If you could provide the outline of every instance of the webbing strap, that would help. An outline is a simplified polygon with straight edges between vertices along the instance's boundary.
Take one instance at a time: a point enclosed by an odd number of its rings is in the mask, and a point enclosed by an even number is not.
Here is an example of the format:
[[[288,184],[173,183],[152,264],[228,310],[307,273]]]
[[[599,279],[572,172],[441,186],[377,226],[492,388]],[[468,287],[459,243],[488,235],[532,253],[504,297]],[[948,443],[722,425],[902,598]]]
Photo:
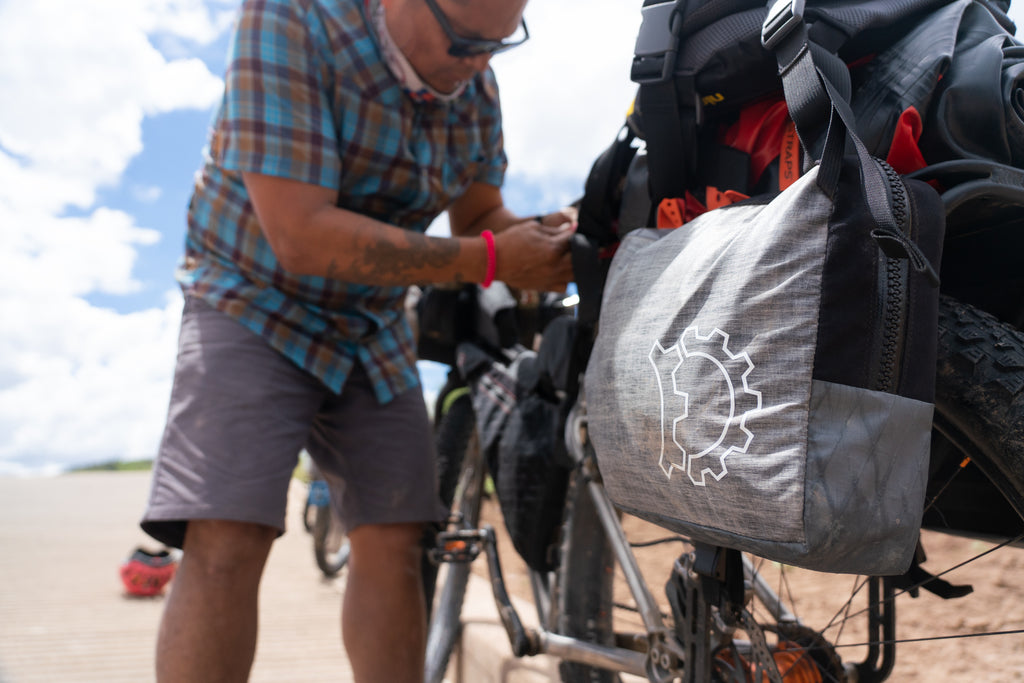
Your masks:
[[[696,131],[696,123],[693,117],[680,112],[674,79],[669,79],[663,83],[645,84],[640,87],[638,98],[647,146],[647,159],[649,175],[649,192],[654,206],[663,199],[683,196],[686,190],[688,173],[687,150],[692,149]]]
[[[918,246],[903,233],[893,214],[887,179],[879,163],[871,155],[856,133],[853,114],[847,98],[814,62],[814,53],[809,49],[806,25],[801,21],[788,27],[786,34],[773,41],[779,65],[788,108],[802,138],[806,133],[800,126],[821,124],[809,118],[813,107],[812,103],[823,95],[830,104],[828,127],[817,180],[818,185],[829,197],[833,197],[838,186],[847,141],[852,142],[859,162],[863,194],[876,226],[871,235],[889,257],[908,259],[912,267],[924,274],[933,284],[938,285],[938,275]],[[785,2],[795,6],[801,0],[780,0],[779,4]]]

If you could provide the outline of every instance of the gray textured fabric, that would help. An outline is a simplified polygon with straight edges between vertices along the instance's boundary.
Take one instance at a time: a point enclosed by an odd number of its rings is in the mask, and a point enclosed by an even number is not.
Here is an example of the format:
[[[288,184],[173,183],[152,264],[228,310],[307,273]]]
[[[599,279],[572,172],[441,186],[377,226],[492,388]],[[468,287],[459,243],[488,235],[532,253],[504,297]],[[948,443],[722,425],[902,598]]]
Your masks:
[[[741,203],[708,213],[672,232],[641,230],[628,234],[617,252],[606,285],[598,334],[585,379],[591,435],[607,490],[617,505],[653,521],[709,541],[736,547],[792,564],[844,572],[894,573],[905,570],[915,543],[904,532],[919,526],[931,406],[875,392],[812,383],[821,280],[831,203],[817,188],[814,168],[770,204]],[[851,430],[832,433],[841,424]]]
[[[808,438],[805,493],[805,524],[811,569],[878,575],[903,571],[910,565],[922,518],[929,457],[933,405],[894,395],[815,380],[812,387]]]

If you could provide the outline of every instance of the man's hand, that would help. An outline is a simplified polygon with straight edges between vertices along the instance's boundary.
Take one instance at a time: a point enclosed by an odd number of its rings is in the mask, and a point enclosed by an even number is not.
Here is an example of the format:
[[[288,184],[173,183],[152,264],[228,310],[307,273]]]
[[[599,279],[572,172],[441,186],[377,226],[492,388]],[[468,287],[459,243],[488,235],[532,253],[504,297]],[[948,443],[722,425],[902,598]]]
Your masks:
[[[576,226],[567,215],[553,214],[544,218],[545,223],[529,220],[510,226],[495,236],[495,249],[497,262],[495,279],[517,288],[544,291],[564,291],[573,277],[569,242]],[[558,224],[552,225],[546,223],[560,220]]]
[[[569,206],[556,212],[549,213],[538,218],[542,224],[547,226],[558,227],[568,222],[572,224],[574,230],[578,221],[578,210],[574,207]]]

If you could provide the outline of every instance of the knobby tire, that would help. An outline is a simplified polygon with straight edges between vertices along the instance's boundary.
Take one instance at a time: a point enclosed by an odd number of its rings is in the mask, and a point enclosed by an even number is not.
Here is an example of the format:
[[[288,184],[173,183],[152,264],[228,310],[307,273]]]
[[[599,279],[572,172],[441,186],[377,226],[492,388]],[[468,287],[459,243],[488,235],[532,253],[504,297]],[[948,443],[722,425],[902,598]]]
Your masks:
[[[554,600],[557,607],[557,627],[559,633],[593,643],[608,645],[614,644],[612,617],[612,593],[615,561],[582,472],[577,468],[570,478],[563,520],[559,562]],[[618,674],[605,670],[563,660],[559,665],[559,672],[563,683],[613,683],[619,680]]]

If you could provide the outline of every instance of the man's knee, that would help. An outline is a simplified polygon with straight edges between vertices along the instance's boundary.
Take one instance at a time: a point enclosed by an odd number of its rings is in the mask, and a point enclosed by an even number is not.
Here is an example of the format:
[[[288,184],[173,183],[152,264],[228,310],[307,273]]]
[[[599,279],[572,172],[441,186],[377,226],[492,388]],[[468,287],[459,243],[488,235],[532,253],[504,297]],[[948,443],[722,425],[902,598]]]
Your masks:
[[[350,531],[349,536],[352,551],[352,561],[376,564],[380,562],[401,562],[417,566],[423,553],[423,535],[424,525],[420,523],[402,523],[400,524],[377,524],[361,525]]]
[[[185,536],[183,562],[183,570],[187,564],[193,572],[198,572],[208,580],[234,581],[247,576],[258,579],[277,535],[277,529],[258,524],[221,520],[191,520],[188,525]]]

